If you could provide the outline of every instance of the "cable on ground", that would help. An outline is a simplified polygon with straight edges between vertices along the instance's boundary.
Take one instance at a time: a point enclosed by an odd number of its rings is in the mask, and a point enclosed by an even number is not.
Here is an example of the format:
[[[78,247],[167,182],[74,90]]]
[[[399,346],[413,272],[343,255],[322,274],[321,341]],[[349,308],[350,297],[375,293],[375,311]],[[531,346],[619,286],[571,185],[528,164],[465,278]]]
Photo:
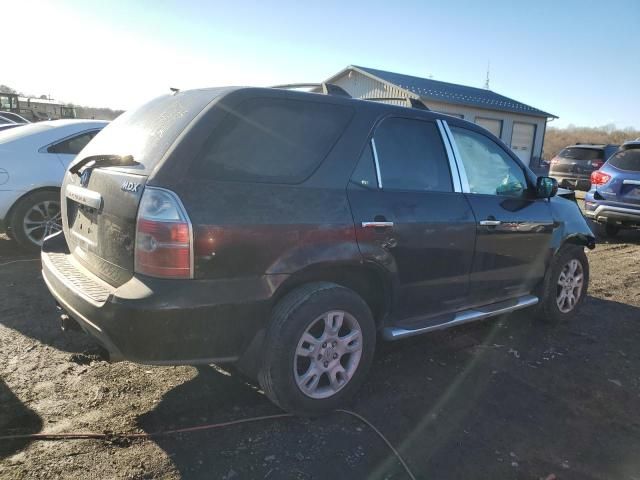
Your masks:
[[[142,439],[184,433],[216,429],[249,423],[287,418],[295,418],[294,414],[279,414],[253,417],[225,422],[200,425],[177,429],[146,433],[105,433],[83,432],[59,433],[41,433],[10,435],[0,436],[0,441],[25,439],[30,440],[48,440],[52,441],[67,440],[94,439],[112,441],[115,439]],[[339,409],[334,412],[345,414],[355,418],[374,431],[377,435],[393,453],[411,480],[416,480],[416,478],[400,454],[383,433],[364,417],[354,412],[342,409]]]

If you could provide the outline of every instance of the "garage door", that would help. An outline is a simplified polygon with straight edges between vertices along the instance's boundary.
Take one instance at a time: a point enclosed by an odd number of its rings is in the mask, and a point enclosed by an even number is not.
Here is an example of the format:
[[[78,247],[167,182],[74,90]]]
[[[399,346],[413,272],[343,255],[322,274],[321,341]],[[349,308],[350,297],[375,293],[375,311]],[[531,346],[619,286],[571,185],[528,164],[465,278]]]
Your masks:
[[[529,165],[531,159],[536,126],[528,123],[514,122],[511,143],[511,147],[514,152],[526,165]]]
[[[486,129],[500,139],[502,128],[502,120],[493,119],[478,117],[476,117],[475,123],[481,126]]]

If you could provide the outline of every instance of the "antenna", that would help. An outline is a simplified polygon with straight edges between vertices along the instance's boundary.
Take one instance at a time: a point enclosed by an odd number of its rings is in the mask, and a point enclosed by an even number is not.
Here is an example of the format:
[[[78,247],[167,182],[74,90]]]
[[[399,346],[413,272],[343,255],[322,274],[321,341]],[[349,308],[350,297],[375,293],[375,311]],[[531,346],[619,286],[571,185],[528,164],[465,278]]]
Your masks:
[[[486,78],[484,88],[488,90],[490,90],[490,61],[488,61],[487,67]]]

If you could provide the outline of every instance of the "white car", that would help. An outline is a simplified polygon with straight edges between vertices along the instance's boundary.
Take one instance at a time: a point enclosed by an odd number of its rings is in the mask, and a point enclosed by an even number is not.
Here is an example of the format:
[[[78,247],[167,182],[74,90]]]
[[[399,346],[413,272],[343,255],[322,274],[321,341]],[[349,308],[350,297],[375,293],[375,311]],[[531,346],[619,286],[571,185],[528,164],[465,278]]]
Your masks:
[[[93,120],[56,120],[28,124],[6,130],[0,132],[0,232],[4,231],[22,246],[29,249],[39,249],[45,237],[61,229],[60,200],[60,186],[67,166],[84,147],[109,122]]]

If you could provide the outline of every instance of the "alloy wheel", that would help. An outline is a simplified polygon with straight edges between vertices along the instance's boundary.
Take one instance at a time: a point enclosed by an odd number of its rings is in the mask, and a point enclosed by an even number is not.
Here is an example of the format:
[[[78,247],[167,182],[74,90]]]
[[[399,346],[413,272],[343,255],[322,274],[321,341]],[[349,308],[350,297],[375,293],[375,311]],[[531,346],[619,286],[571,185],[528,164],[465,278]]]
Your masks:
[[[47,200],[35,204],[28,210],[23,219],[23,230],[26,237],[34,244],[40,246],[42,245],[44,238],[61,230],[62,228],[60,203],[52,200]]]
[[[556,302],[559,309],[562,313],[569,313],[575,308],[582,294],[584,279],[584,272],[581,262],[574,258],[563,266],[558,277]]]
[[[321,399],[331,397],[347,385],[356,372],[362,356],[363,346],[362,330],[356,318],[347,312],[340,310],[333,310],[325,313],[314,320],[301,336],[296,349],[293,368],[295,381],[300,391],[310,398]]]

